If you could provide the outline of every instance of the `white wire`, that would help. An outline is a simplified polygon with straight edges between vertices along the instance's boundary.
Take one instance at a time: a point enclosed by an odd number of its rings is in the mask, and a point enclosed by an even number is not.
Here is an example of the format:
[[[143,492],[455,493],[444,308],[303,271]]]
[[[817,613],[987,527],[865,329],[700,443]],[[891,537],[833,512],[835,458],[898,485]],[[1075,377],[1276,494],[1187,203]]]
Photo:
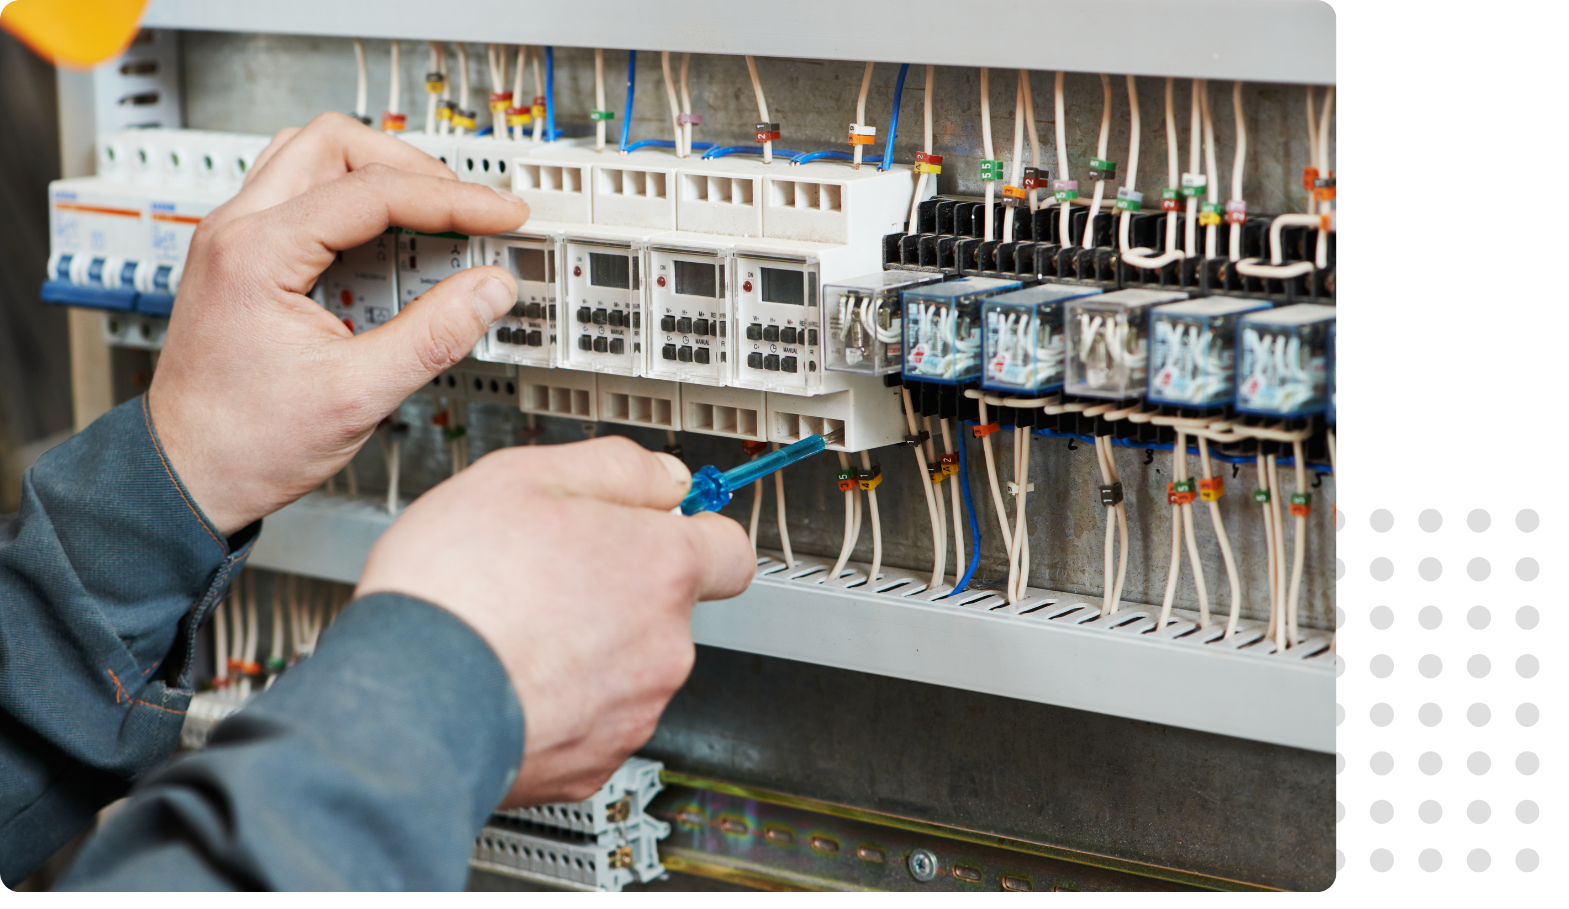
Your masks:
[[[691,153],[692,139],[692,123],[690,122],[691,104],[689,87],[690,53],[683,53],[680,68],[680,91],[681,109],[687,122],[681,124],[681,135],[677,152],[679,157],[689,157]]]
[[[1029,71],[1020,70],[1020,80],[1025,96],[1025,105],[1026,123],[1031,152],[1031,165],[1044,174],[1046,170],[1041,159],[1040,145],[1036,119],[1033,92]],[[1039,209],[1039,188],[1029,190],[1029,208],[1032,213]]]
[[[929,155],[932,151],[933,137],[933,116],[934,66],[927,64],[924,105],[924,152]],[[912,201],[907,230],[907,235],[914,235],[919,232],[918,215],[919,205],[924,198],[929,174],[923,172],[918,175],[916,188]]]
[[[993,448],[990,433],[982,437],[982,444],[984,459],[986,464],[989,482],[1004,544],[1005,551],[1011,551],[1012,537],[997,472]],[[986,401],[983,396],[979,401],[979,426],[989,426]]]
[[[873,547],[873,555],[868,574],[868,584],[876,581],[880,575],[882,560],[882,535],[876,488],[867,491],[867,498],[870,522],[872,527]],[[861,467],[868,472],[872,470],[869,451],[863,449],[860,453]]]
[[[1306,121],[1308,136],[1309,165],[1322,174],[1322,169],[1318,156],[1317,118],[1315,111],[1315,88],[1309,84],[1306,88]],[[1318,209],[1311,189],[1306,189],[1306,212],[1313,213]]]
[[[749,72],[757,102],[760,122],[770,122],[763,88],[755,61],[752,56],[747,55],[745,59]],[[763,164],[771,164],[772,156],[772,140],[763,142]]]
[[[366,59],[362,40],[354,37],[353,44],[357,67],[357,83],[355,109],[356,117],[363,121],[367,117],[368,99],[368,73]]]
[[[1201,109],[1203,124],[1206,165],[1206,198],[1212,205],[1218,201],[1218,169],[1216,163],[1214,131],[1208,93],[1207,80],[1201,80]],[[1215,258],[1218,254],[1218,224],[1206,226],[1206,258]]]
[[[840,554],[831,572],[824,578],[822,582],[834,582],[840,578],[848,561],[856,541],[853,525],[853,501],[855,497],[853,490],[845,490],[843,494],[844,498],[844,533]],[[842,451],[837,453],[841,470],[850,469],[850,454]]]
[[[596,48],[594,52],[595,62],[595,94],[596,110],[601,111],[606,110],[606,102],[604,72],[604,53],[602,48]],[[603,152],[605,148],[607,121],[598,119],[595,124],[596,128],[596,151]]]
[[[1241,605],[1243,598],[1243,590],[1235,559],[1223,521],[1218,501],[1213,500],[1208,503],[1211,517],[1227,574],[1230,596],[1230,611],[1224,636],[1228,638],[1235,633],[1240,614]],[[1207,439],[1203,434],[1197,435],[1202,475],[1206,479],[1212,478]]]
[[[981,121],[984,157],[988,160],[995,160],[992,140],[989,96],[989,69],[982,66],[979,70]],[[994,180],[986,180],[985,188],[984,240],[994,240],[994,201],[995,193]]]
[[[1123,250],[1122,260],[1140,268],[1159,268],[1184,257],[1177,247],[1177,213],[1169,210],[1166,214],[1166,250],[1160,255],[1151,257],[1152,249],[1141,247]],[[1168,188],[1177,189],[1180,185],[1178,140],[1174,109],[1174,79],[1168,77],[1165,82],[1165,119],[1168,166]],[[1126,247],[1127,233],[1125,226],[1122,235],[1122,243]]]
[[[401,78],[400,45],[398,40],[394,39],[390,42],[390,64],[389,97],[388,111],[395,114],[400,113],[401,99]]]
[[[1026,499],[1029,482],[1029,466],[1031,446],[1031,431],[1026,427],[1015,428],[1014,436],[1016,457],[1015,523],[1010,550],[1008,600],[1013,603],[1023,598],[1028,582],[1027,544],[1028,534],[1025,524],[1026,512]]]
[[[874,65],[872,61],[867,61],[864,66],[863,77],[859,91],[854,122],[857,126],[866,124],[866,104]],[[852,151],[854,168],[858,170],[862,162],[864,146],[858,144],[853,146]]]
[[[1295,647],[1298,640],[1298,608],[1305,557],[1306,517],[1294,516],[1294,551],[1287,598],[1288,647]],[[1299,440],[1293,442],[1296,488],[1300,492],[1307,488],[1303,443]]]
[[[795,565],[788,532],[786,518],[786,503],[783,480],[783,468],[774,473],[774,483],[776,498],[776,508],[777,524],[783,552],[787,566],[793,568]],[[777,442],[772,445],[772,450],[777,451],[780,446]]]
[[[227,661],[229,654],[226,613],[236,594],[237,578],[235,584],[231,585],[226,599],[219,604],[213,613],[213,650],[215,666],[214,685],[221,691],[228,682]]]
[[[938,472],[938,481],[932,482],[931,470],[940,470],[940,463],[935,453],[935,438],[939,432],[933,429],[931,417],[923,417],[923,425],[927,434],[926,449],[928,471],[927,482],[933,489],[933,495],[938,515],[938,531],[936,539],[938,553],[936,558],[940,583],[946,568],[948,515],[946,501],[941,492],[941,474]]]
[[[1317,157],[1320,163],[1322,176],[1327,179],[1333,174],[1329,164],[1329,129],[1335,94],[1335,86],[1329,86],[1326,90],[1321,118],[1317,132],[1318,150]],[[1318,233],[1315,263],[1320,268],[1327,268],[1328,232],[1320,228]],[[1333,205],[1328,199],[1319,203],[1319,213],[1328,214],[1333,212]]]
[[[1183,523],[1187,551],[1194,576],[1194,581],[1200,608],[1200,628],[1208,628],[1210,621],[1210,615],[1207,585],[1197,546],[1192,507],[1191,501],[1179,506]],[[1186,437],[1180,430],[1177,437],[1180,447],[1174,451],[1181,465],[1180,479],[1188,480]]]
[[[918,479],[924,489],[929,512],[933,540],[934,566],[928,589],[934,590],[941,584],[943,575],[943,563],[939,560],[938,550],[941,534],[939,530],[935,496],[929,478],[925,453],[920,444],[911,445],[918,465],[919,472]],[[908,385],[901,388],[907,424],[912,437],[919,435]]]
[[[1233,104],[1236,139],[1232,178],[1232,201],[1243,202],[1243,182],[1247,151],[1247,128],[1242,103],[1243,81],[1234,81],[1233,92]],[[1235,262],[1241,258],[1242,223],[1231,223],[1229,230],[1229,260]]]
[[[1013,154],[1011,164],[1009,185],[1018,186],[1022,179],[1025,122],[1024,83],[1025,75],[1023,70],[1019,70],[1016,82],[1015,101]],[[1004,225],[1001,240],[1008,242],[1013,240],[1016,204],[1009,204],[1004,213]]]
[[[1195,79],[1190,81],[1190,127],[1188,173],[1197,175],[1201,173],[1201,157],[1202,126],[1200,92],[1201,80]],[[1188,195],[1186,199],[1184,233],[1184,249],[1187,257],[1198,256],[1197,235],[1197,219],[1199,203],[1197,195]]]
[[[1136,189],[1136,183],[1140,145],[1141,123],[1140,109],[1137,94],[1136,77],[1128,74],[1126,80],[1130,111],[1129,163],[1126,172],[1125,189],[1130,193]],[[1119,239],[1118,248],[1123,251],[1127,249],[1131,212],[1124,209],[1119,220]]]
[[[678,102],[674,79],[672,72],[669,52],[661,52],[661,62],[675,145],[675,152],[677,156],[682,156],[682,141],[683,135],[679,117],[680,109]]]
[[[1101,74],[1103,93],[1103,108],[1098,143],[1097,159],[1105,160],[1108,153],[1108,146],[1113,98],[1110,80],[1106,74]],[[1091,248],[1095,235],[1095,222],[1098,216],[1104,195],[1105,181],[1096,180],[1093,197],[1085,228],[1081,235],[1080,247]]]
[[[517,59],[514,76],[512,106],[521,109],[528,107],[524,102],[523,90],[527,56],[525,45],[517,45]],[[516,141],[523,141],[525,138],[523,125],[518,125],[515,129],[509,128],[509,134]]]
[[[1064,73],[1059,71],[1055,73],[1054,88],[1055,136],[1059,181],[1070,182],[1070,175],[1066,143],[1066,127],[1064,87]],[[1060,206],[1059,235],[1060,246],[1066,248],[1072,245],[1071,230],[1071,210],[1069,201],[1063,201]]]

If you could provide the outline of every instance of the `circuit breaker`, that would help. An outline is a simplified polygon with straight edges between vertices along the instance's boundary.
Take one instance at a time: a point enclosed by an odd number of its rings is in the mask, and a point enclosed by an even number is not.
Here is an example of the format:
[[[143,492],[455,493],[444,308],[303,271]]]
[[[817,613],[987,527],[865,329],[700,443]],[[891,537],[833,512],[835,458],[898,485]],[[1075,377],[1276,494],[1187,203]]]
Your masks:
[[[510,312],[495,324],[474,351],[475,358],[489,361],[543,367],[553,366],[557,352],[557,242],[547,234],[532,235],[520,233],[478,239],[475,263],[503,268],[513,276],[518,288],[517,301]]]
[[[731,266],[730,245],[721,239],[695,235],[665,234],[647,242],[644,251],[648,280],[648,350],[647,375],[689,383],[727,385],[735,367],[731,358],[729,271]]]

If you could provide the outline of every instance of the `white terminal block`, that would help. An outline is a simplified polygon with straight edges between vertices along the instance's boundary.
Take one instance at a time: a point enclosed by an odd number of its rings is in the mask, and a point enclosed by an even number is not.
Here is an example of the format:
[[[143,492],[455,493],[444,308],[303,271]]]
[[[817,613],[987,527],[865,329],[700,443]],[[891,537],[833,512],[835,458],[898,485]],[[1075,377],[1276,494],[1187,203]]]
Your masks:
[[[731,295],[729,280],[734,239],[715,235],[674,232],[656,236],[642,243],[646,281],[646,375],[688,383],[715,385],[729,384],[734,372]]]
[[[562,299],[559,309],[559,365],[567,368],[631,376],[642,375],[644,365],[642,303],[643,295],[639,252],[635,247],[652,235],[652,231],[587,226],[568,230],[561,240]]]
[[[829,393],[847,387],[845,374],[825,371],[825,341],[818,302],[823,284],[875,271],[880,264],[880,242],[849,246],[762,239],[738,241],[733,255],[732,294],[734,301],[735,370],[733,383],[737,386],[798,395]]]
[[[603,155],[594,151],[571,147],[550,149],[514,158],[511,191],[529,205],[532,219],[587,225],[595,223],[593,215],[592,166],[603,161]]]
[[[120,279],[134,277],[124,273],[124,264],[145,261],[150,253],[150,239],[146,227],[147,193],[135,187],[88,177],[52,181],[49,188],[51,256],[48,267],[48,280],[61,280],[80,285],[97,284],[112,289],[121,286]],[[126,290],[133,282],[126,280]]]
[[[550,232],[536,229],[532,222],[511,234],[476,239],[470,253],[475,264],[499,267],[508,271],[517,283],[518,297],[513,309],[493,326],[472,354],[481,360],[539,367],[554,366],[558,354],[557,331],[558,242]]]
[[[449,165],[461,181],[484,184],[498,190],[512,191],[514,181],[515,159],[522,156],[545,155],[580,147],[588,140],[582,139],[559,139],[554,142],[536,142],[531,139],[517,140],[492,136],[478,137],[472,135],[440,137],[427,140],[420,133],[421,138],[411,143],[419,145],[428,141],[431,149],[440,153],[432,155]],[[450,159],[442,157],[450,154]]]
[[[462,138],[450,135],[428,134],[422,131],[407,131],[397,134],[398,138],[446,165],[462,178],[458,164],[458,150],[460,142],[466,141]]]
[[[564,417],[588,421],[600,420],[596,373],[565,369],[550,369],[519,365],[517,378],[520,394],[519,407],[522,412],[536,415]]]
[[[788,444],[814,434],[842,433],[842,439],[827,445],[831,450],[853,452],[895,444],[902,441],[907,431],[898,388],[886,387],[879,376],[843,376],[846,387],[837,392],[806,397],[774,393],[767,393],[767,423],[768,441]]]
[[[594,223],[599,225],[670,231],[677,230],[676,192],[678,158],[668,152],[645,150],[625,156],[610,148],[601,153],[585,147],[572,160],[592,160],[591,192]],[[554,159],[556,155],[538,155],[540,159]]]

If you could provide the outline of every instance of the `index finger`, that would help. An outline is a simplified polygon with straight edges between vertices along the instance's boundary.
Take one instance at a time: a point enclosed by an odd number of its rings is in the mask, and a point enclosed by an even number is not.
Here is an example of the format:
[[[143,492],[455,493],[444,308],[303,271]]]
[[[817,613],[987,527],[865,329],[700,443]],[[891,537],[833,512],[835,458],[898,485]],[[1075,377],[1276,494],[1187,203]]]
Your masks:
[[[225,208],[223,217],[233,218],[271,207],[368,165],[378,163],[408,172],[446,179],[456,179],[451,170],[439,161],[408,143],[364,125],[343,114],[329,112],[316,116],[305,128],[280,133],[257,160],[242,189]]]

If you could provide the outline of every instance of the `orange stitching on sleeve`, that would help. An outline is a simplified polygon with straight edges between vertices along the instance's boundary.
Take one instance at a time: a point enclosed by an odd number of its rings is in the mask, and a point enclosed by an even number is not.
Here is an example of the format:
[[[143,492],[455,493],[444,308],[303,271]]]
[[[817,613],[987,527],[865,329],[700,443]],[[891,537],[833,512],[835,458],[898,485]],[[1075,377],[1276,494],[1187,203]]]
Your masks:
[[[106,671],[114,682],[117,690],[116,699],[117,704],[121,702],[122,695],[126,700],[130,700],[129,696],[112,669],[106,669]]]
[[[172,709],[164,707],[141,700],[133,700],[132,703],[151,707],[166,712],[178,715],[184,715],[186,711]]]
[[[158,456],[170,480],[193,515],[201,526],[227,555],[228,547],[209,527],[201,515],[187,497],[164,457],[158,444],[156,435],[151,424],[149,407],[147,395],[143,394],[142,401],[145,421],[149,437],[153,441],[154,451]]]

